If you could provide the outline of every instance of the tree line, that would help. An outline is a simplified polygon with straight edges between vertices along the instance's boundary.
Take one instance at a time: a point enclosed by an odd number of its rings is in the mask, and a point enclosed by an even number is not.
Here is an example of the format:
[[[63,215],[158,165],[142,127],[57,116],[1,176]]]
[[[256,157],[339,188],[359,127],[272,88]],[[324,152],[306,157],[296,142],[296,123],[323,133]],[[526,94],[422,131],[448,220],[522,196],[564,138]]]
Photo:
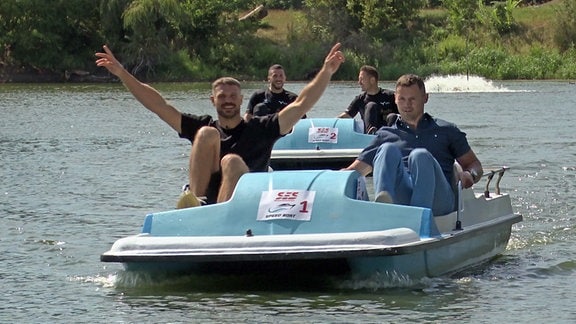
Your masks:
[[[260,80],[264,78],[266,68],[273,63],[281,63],[286,67],[292,80],[310,78],[329,46],[338,40],[344,44],[348,61],[334,78],[349,80],[356,78],[359,65],[370,64],[376,66],[385,79],[393,79],[407,71],[427,75],[437,73],[471,73],[497,79],[540,78],[575,78],[576,64],[574,45],[576,41],[576,4],[569,0],[563,0],[556,19],[559,26],[555,35],[556,46],[552,49],[538,47],[527,53],[513,53],[498,44],[501,39],[515,37],[522,29],[513,16],[514,9],[528,1],[512,0],[494,2],[478,0],[285,0],[267,1],[264,8],[289,10],[295,13],[289,22],[285,40],[259,36],[258,31],[270,28],[270,24],[256,15],[243,20],[239,18],[263,3],[253,0],[2,0],[0,6],[0,80],[10,81],[11,76],[27,72],[39,79],[44,75],[63,80],[72,76],[92,76],[105,73],[94,66],[94,54],[106,43],[130,71],[143,80],[164,81],[208,81],[222,75],[233,75],[244,80]],[[443,13],[423,15],[423,10],[437,8]]]

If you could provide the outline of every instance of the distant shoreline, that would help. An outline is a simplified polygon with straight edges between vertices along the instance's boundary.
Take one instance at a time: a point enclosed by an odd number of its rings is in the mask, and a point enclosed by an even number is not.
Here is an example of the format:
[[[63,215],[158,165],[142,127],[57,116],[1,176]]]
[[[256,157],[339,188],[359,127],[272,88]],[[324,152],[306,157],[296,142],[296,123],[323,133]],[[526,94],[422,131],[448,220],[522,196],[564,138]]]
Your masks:
[[[77,83],[112,82],[116,82],[117,79],[109,75],[94,75],[88,72],[82,71],[66,71],[63,73],[47,72],[27,71],[9,72],[0,70],[0,83]]]
[[[30,71],[24,72],[7,73],[0,70],[0,83],[9,83],[13,84],[22,83],[105,83],[116,83],[120,81],[111,74],[101,75],[97,75],[84,71],[74,71],[70,72],[66,71],[64,74],[52,72],[34,72]],[[507,81],[511,82],[516,81],[565,81],[571,84],[576,84],[574,79],[502,79],[488,79],[494,81]],[[143,80],[141,81],[158,83],[167,82],[211,82],[209,81],[171,80],[169,81],[155,80]],[[311,79],[305,79],[299,80],[293,79],[289,82],[307,82]],[[332,80],[332,82],[354,82],[357,80]],[[242,79],[242,81],[251,82],[258,82],[263,80],[254,80]],[[380,82],[395,82],[395,80],[380,80]]]

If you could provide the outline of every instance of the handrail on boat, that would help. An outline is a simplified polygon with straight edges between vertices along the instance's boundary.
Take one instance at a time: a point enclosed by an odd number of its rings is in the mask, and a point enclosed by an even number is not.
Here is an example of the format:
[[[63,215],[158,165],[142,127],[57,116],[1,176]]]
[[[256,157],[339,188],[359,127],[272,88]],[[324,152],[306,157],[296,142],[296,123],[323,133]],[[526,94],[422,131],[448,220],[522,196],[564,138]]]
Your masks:
[[[458,204],[457,208],[456,221],[454,230],[462,230],[462,225],[460,217],[461,217],[461,212],[463,207],[462,196],[462,182],[460,179],[457,184],[457,204]]]
[[[493,178],[497,173],[498,175],[495,186],[496,194],[499,195],[501,194],[500,187],[500,182],[505,172],[510,167],[504,166],[502,167],[498,169],[489,171],[485,176],[488,178],[485,186],[484,195],[487,198],[491,197],[490,196],[489,186]]]
[[[485,175],[482,175],[487,177],[484,193],[484,197],[489,198],[490,196],[489,186],[494,176],[498,174],[495,186],[496,194],[500,195],[501,191],[500,190],[500,182],[505,172],[510,167],[504,166],[498,169],[488,171]],[[458,203],[457,210],[456,221],[454,230],[462,230],[462,224],[460,219],[463,206],[462,197],[462,184],[460,179],[457,184],[457,205]]]

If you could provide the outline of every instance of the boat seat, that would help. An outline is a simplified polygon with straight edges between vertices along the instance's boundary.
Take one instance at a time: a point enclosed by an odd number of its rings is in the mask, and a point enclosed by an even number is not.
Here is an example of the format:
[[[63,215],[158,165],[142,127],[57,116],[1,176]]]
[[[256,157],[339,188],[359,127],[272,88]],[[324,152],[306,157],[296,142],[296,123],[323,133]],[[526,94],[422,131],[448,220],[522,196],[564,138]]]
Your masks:
[[[292,131],[281,138],[274,144],[274,150],[282,150],[327,149],[355,147],[360,143],[365,143],[366,145],[372,140],[373,136],[364,134],[357,121],[352,118],[309,118],[302,119],[293,127]],[[309,129],[313,127],[322,127],[337,128],[338,132],[337,143],[310,143],[308,138],[309,134]]]
[[[233,194],[231,200],[240,200],[252,198],[255,192],[260,193],[267,190],[290,189],[312,190],[316,189],[334,196],[345,196],[352,199],[361,200],[369,200],[366,185],[366,179],[357,172],[353,171],[336,171],[330,172],[330,170],[295,170],[292,171],[256,173],[254,172],[243,175],[239,181]]]
[[[361,119],[354,119],[354,131],[360,133],[364,133],[364,121]]]
[[[407,228],[417,233],[422,237],[429,237],[438,234],[430,209],[399,205],[375,203],[367,201],[367,197],[364,178],[356,171],[306,170],[291,171],[255,172],[244,174],[240,179],[230,200],[226,202],[199,207],[162,212],[148,215],[141,232],[159,236],[177,236],[184,235],[217,236],[300,234],[341,233],[388,230],[398,228]],[[303,200],[277,200],[272,197],[282,197],[279,193],[305,192],[314,192],[314,196],[309,198],[308,205],[302,205]],[[279,215],[268,218],[271,212],[264,195],[276,190],[268,201],[278,202],[273,207],[290,216]],[[302,206],[308,207],[308,214],[302,217]]]

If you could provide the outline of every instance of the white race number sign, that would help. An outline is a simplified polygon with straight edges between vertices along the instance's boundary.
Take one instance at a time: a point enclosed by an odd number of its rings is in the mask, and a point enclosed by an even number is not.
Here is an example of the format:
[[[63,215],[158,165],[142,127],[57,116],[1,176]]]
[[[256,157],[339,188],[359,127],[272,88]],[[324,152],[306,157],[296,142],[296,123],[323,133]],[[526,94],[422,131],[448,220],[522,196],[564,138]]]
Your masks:
[[[338,141],[338,128],[324,127],[309,127],[308,142],[311,143],[331,143],[336,144]]]
[[[287,190],[275,190],[262,192],[257,218],[258,221],[264,221],[278,219],[289,219],[303,221],[310,221],[315,195],[315,191],[297,190]]]

